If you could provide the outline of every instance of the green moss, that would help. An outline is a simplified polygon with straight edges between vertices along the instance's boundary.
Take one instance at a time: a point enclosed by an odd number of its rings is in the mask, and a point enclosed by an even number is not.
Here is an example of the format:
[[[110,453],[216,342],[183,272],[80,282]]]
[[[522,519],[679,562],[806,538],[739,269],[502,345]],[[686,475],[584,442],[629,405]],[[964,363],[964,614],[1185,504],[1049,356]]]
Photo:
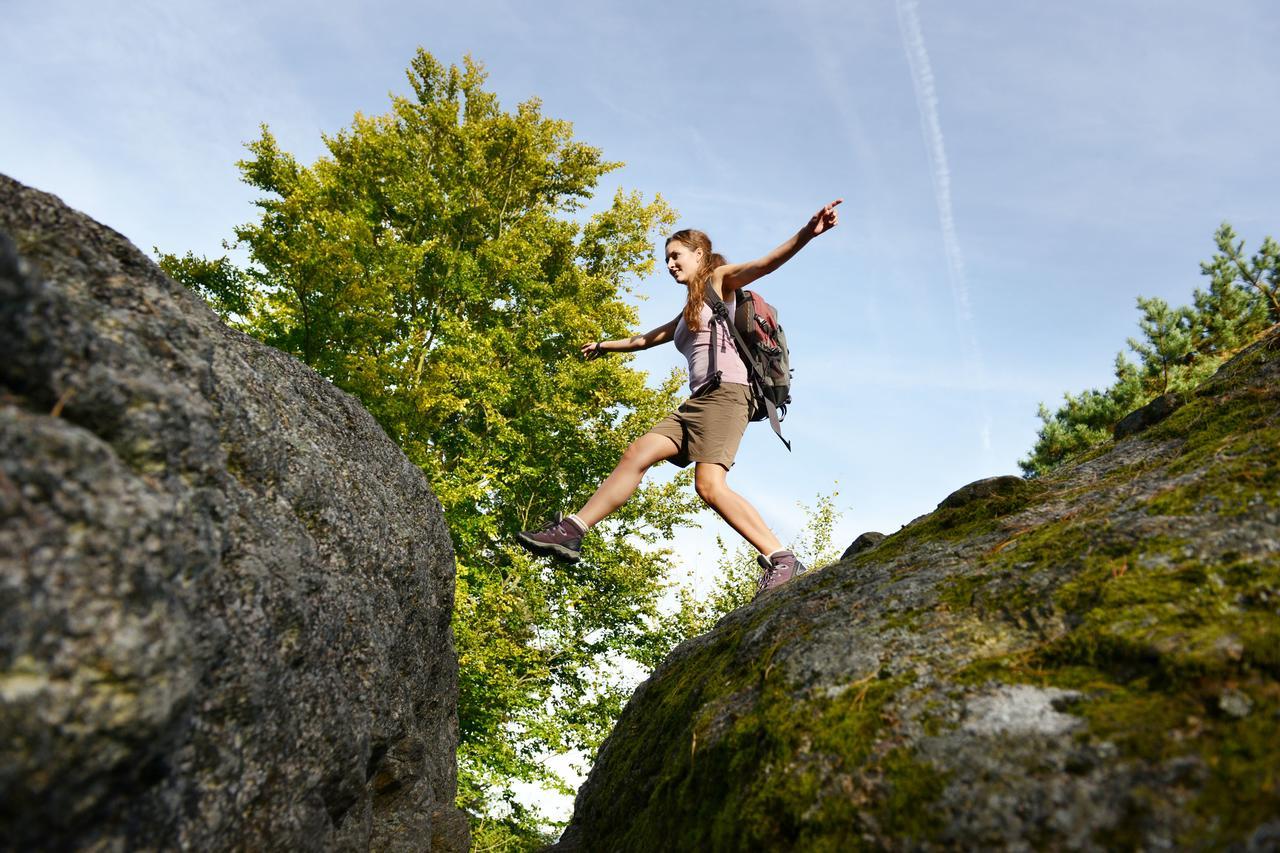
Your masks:
[[[1280,427],[1251,431],[1241,436],[1228,437],[1184,455],[1171,474],[1176,476],[1186,470],[1202,469],[1192,481],[1167,490],[1148,502],[1148,511],[1156,515],[1186,515],[1211,512],[1220,516],[1241,515],[1260,503],[1276,508],[1280,504]]]
[[[879,764],[888,787],[888,794],[875,801],[874,812],[881,834],[904,844],[917,843],[935,837],[943,827],[941,813],[928,807],[941,796],[947,784],[947,775],[940,772],[930,763],[918,761],[909,749],[899,747],[890,751]]]
[[[944,581],[938,588],[938,601],[953,610],[959,610],[970,609],[977,603],[978,593],[984,589],[991,579],[989,575],[982,575],[952,576]]]
[[[1280,707],[1274,683],[1266,689],[1253,691],[1254,707],[1247,717],[1239,720],[1220,716],[1206,717],[1207,732],[1199,741],[1199,751],[1208,768],[1208,781],[1193,806],[1204,830],[1195,837],[1184,839],[1187,846],[1221,848],[1240,840],[1241,830],[1256,827],[1280,814],[1280,764],[1277,760],[1277,741],[1280,736]]]
[[[1026,656],[999,656],[976,660],[948,674],[947,682],[963,686],[981,686],[992,682],[1003,683],[1028,683],[1033,681],[1022,668]]]
[[[1139,678],[1125,684],[1119,684],[1109,679],[1106,673],[1098,672],[1088,685],[1088,698],[1076,707],[1075,711],[1089,722],[1090,736],[1115,743],[1128,756],[1152,762],[1163,761],[1187,750],[1169,735],[1177,732],[1187,719],[1202,711],[1202,702],[1192,694],[1151,690],[1147,680]]]
[[[1020,653],[976,661],[947,677],[952,684],[1025,683],[1076,690],[1086,697],[1072,709],[1089,723],[1081,737],[1115,743],[1127,758],[1167,767],[1172,759],[1196,757],[1205,772],[1184,782],[1193,792],[1191,830],[1178,843],[1188,848],[1222,848],[1280,812],[1277,753],[1280,731],[1280,617],[1280,559],[1242,560],[1232,553],[1213,563],[1200,559],[1192,542],[1156,538],[1134,541],[1096,542],[1093,551],[1059,553],[1059,558],[1078,561],[1071,580],[1049,595],[1072,627],[1064,637]],[[1120,824],[1094,840],[1103,847],[1141,845],[1148,808],[1142,791],[1135,791]],[[1253,708],[1239,720],[1223,710],[1221,697],[1228,688],[1247,694]],[[1053,551],[1051,536],[1024,552],[1048,561]],[[981,606],[990,589],[974,582],[973,606]],[[954,582],[952,600],[968,595],[968,583]]]
[[[1239,672],[1242,666],[1280,674],[1280,620],[1272,600],[1280,595],[1280,559],[1251,562],[1203,563],[1190,543],[1168,539],[1136,542],[1128,553],[1086,562],[1084,569],[1054,594],[1057,604],[1071,617],[1076,626],[1065,638],[1044,650],[1043,655],[1060,663],[1115,667],[1126,672],[1140,671],[1157,674],[1171,685],[1204,676]]]
[[[758,784],[737,785],[719,810],[715,833],[704,841],[710,849],[849,849],[862,846],[859,803],[836,783],[863,770],[882,727],[882,709],[910,680],[906,677],[886,679],[873,678],[850,685],[840,695],[797,704],[791,696],[775,694],[764,697],[761,713],[740,722],[731,735],[715,746],[717,752],[728,749],[733,757],[727,769],[731,776],[712,775],[717,784],[725,778],[758,780]],[[755,758],[744,760],[755,744]],[[701,843],[686,849],[700,849]]]
[[[1088,721],[1088,738],[1113,742],[1126,758],[1161,765],[1178,758],[1197,758],[1204,777],[1192,802],[1195,827],[1178,845],[1196,849],[1219,849],[1242,839],[1240,834],[1272,818],[1280,809],[1280,765],[1276,761],[1280,690],[1275,683],[1258,680],[1235,686],[1249,697],[1253,708],[1241,719],[1222,712],[1219,700],[1229,682],[1209,678],[1181,686],[1179,690],[1153,689],[1151,680],[1141,678],[1121,684],[1107,672],[1079,666],[1054,671],[1054,685],[1083,691],[1088,697],[1072,710]],[[1139,796],[1128,819],[1098,842],[1108,844],[1130,837],[1140,840],[1138,829],[1144,809]]]
[[[625,825],[592,828],[593,841],[611,849],[850,849],[861,847],[858,805],[837,782],[858,773],[870,755],[883,724],[881,716],[885,704],[910,682],[910,676],[882,679],[874,676],[850,685],[837,695],[796,696],[765,660],[739,668],[732,663],[740,633],[707,648],[683,665],[645,698],[652,707],[627,719],[643,721],[643,727],[616,733],[626,754],[611,751],[608,762],[627,771],[604,774],[617,782],[615,790],[597,793],[615,815],[625,816]],[[894,775],[890,782],[905,800],[941,787],[927,770],[897,755],[883,770]],[[653,779],[653,785],[635,785],[637,779]]]
[[[887,538],[873,550],[854,558],[854,563],[888,562],[917,546],[932,540],[961,541],[982,536],[999,528],[1003,519],[1028,507],[1046,492],[1046,487],[1041,483],[1027,482],[1024,486],[1010,492],[972,500],[958,507],[940,508]]]
[[[1250,350],[1199,391],[1194,399],[1149,433],[1153,439],[1176,438],[1184,440],[1179,457],[1168,468],[1170,478],[1193,474],[1195,478],[1155,497],[1149,504],[1149,511],[1159,514],[1178,515],[1211,510],[1220,515],[1240,514],[1260,499],[1272,507],[1280,505],[1280,388],[1255,372],[1262,364],[1279,356],[1260,346]]]
[[[916,631],[922,624],[926,615],[924,611],[913,609],[906,609],[892,612],[883,619],[881,623],[882,630],[897,630]]]
[[[1230,556],[1222,563],[1204,564],[1187,543],[1171,540],[1135,542],[1128,552],[1083,557],[1083,568],[1053,595],[1056,606],[1069,613],[1074,627],[1065,637],[1024,654],[976,661],[948,679],[953,683],[1020,682],[1078,690],[1087,698],[1072,710],[1089,722],[1086,739],[1113,741],[1128,758],[1159,765],[1178,757],[1197,757],[1206,771],[1193,802],[1195,831],[1179,842],[1188,847],[1220,847],[1240,839],[1240,833],[1274,816],[1280,808],[1276,760],[1280,721],[1280,620],[1275,607],[1280,591],[1280,560],[1244,562]],[[1140,840],[1144,808],[1138,791],[1122,824],[1096,841],[1104,846]],[[1240,720],[1222,711],[1222,691],[1233,686],[1249,695],[1253,709]]]

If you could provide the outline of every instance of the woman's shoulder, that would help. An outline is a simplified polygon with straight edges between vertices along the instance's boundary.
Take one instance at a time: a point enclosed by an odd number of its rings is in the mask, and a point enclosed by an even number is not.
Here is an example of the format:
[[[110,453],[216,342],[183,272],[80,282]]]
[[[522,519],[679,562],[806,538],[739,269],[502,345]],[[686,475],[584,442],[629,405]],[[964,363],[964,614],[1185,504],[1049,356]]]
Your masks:
[[[711,288],[719,297],[722,301],[729,302],[736,299],[737,291],[736,289],[725,287],[722,280],[712,280],[709,284]]]

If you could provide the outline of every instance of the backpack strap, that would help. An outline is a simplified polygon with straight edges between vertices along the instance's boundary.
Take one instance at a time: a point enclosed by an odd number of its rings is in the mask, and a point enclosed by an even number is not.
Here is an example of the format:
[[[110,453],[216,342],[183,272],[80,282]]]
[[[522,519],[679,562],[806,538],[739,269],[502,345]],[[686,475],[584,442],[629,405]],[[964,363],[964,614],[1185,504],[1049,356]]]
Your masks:
[[[791,443],[783,437],[777,408],[770,398],[763,392],[764,381],[750,353],[750,348],[737,328],[733,318],[729,318],[727,306],[708,281],[706,285],[704,299],[711,308],[714,318],[720,318],[728,328],[741,358],[746,366],[751,380],[755,386],[756,396],[763,400],[772,428],[787,449],[791,452]],[[713,349],[712,364],[714,369],[715,323],[713,319],[711,332]],[[715,381],[719,382],[719,372],[716,372]]]
[[[690,395],[695,398],[703,395],[719,387],[722,380],[722,372],[718,367],[718,350],[719,346],[717,338],[716,324],[713,316],[709,331],[710,335],[710,361],[707,381]]]

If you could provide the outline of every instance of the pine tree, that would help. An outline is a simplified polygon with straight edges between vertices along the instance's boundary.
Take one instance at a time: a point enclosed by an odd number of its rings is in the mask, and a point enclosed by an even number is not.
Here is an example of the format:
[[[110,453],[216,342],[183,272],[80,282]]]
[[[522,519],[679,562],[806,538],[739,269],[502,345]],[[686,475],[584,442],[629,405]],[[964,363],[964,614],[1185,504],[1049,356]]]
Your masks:
[[[1115,366],[1116,382],[1105,390],[1088,389],[1078,395],[1064,394],[1064,404],[1052,412],[1041,403],[1037,412],[1042,424],[1030,456],[1019,463],[1027,477],[1046,473],[1064,461],[1110,439],[1116,421],[1163,393],[1188,391],[1209,376],[1225,358],[1272,323],[1280,322],[1280,244],[1267,236],[1259,252],[1246,262],[1242,242],[1226,222],[1215,233],[1216,252],[1210,261],[1201,263],[1201,273],[1210,278],[1209,290],[1195,289],[1192,306],[1171,307],[1163,299],[1138,297],[1140,339],[1129,338],[1129,348],[1139,359],[1137,366],[1118,353]]]
[[[1158,396],[1178,386],[1180,380],[1195,358],[1192,330],[1195,324],[1192,310],[1186,307],[1171,308],[1163,299],[1138,297],[1137,304],[1142,316],[1138,324],[1145,340],[1128,338],[1129,348],[1139,356],[1144,388]]]

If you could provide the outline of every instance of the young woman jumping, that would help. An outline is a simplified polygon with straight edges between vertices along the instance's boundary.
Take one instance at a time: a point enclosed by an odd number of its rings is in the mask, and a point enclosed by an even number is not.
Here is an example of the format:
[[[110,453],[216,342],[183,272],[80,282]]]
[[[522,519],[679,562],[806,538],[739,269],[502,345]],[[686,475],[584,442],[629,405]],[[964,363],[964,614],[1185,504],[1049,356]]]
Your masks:
[[[815,237],[836,227],[841,198],[821,208],[797,233],[765,256],[751,262],[731,264],[713,250],[709,236],[692,228],[674,233],[665,244],[668,273],[688,290],[682,314],[654,330],[627,339],[593,342],[582,346],[582,355],[589,360],[606,353],[646,349],[671,341],[687,359],[692,398],[630,445],[611,474],[578,512],[533,531],[518,533],[517,540],[533,553],[576,563],[584,533],[631,498],[649,468],[663,459],[682,467],[694,462],[697,495],[760,552],[761,573],[756,594],[777,587],[802,572],[805,568],[791,551],[785,549],[751,504],[728,487],[726,478],[749,420],[752,399],[747,367],[739,355],[728,330],[722,328],[716,366],[721,373],[720,383],[706,391],[710,378],[711,323],[716,321],[704,298],[708,283],[728,306],[728,317],[734,317],[737,290],[779,268]]]

